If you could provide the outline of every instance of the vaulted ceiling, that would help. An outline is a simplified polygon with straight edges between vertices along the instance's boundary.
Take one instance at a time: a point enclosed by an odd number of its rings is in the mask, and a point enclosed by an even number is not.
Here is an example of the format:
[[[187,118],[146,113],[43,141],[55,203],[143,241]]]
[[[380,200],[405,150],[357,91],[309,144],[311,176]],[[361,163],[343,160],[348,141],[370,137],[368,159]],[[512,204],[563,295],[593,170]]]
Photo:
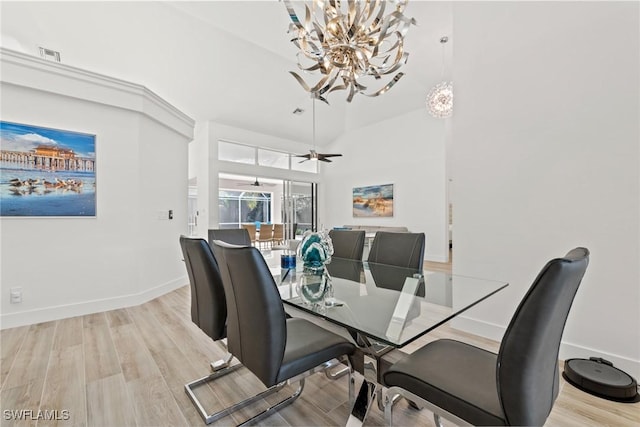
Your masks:
[[[310,144],[312,139],[312,100],[288,72],[296,70],[295,49],[287,32],[289,18],[281,1],[150,2],[0,2],[2,46],[37,55],[39,46],[60,51],[64,63],[144,85],[198,121],[211,120]],[[419,22],[408,31],[405,44],[410,59],[403,69],[405,76],[388,93],[376,98],[357,96],[352,103],[345,102],[345,93],[335,92],[329,96],[330,106],[317,102],[317,143],[322,146],[346,131],[424,107],[424,98],[429,89],[442,78],[442,49],[439,40],[442,35],[452,35],[451,2],[413,1],[406,7],[406,14]],[[453,46],[451,42],[446,47],[448,65]],[[306,109],[302,115],[291,114],[296,107]]]

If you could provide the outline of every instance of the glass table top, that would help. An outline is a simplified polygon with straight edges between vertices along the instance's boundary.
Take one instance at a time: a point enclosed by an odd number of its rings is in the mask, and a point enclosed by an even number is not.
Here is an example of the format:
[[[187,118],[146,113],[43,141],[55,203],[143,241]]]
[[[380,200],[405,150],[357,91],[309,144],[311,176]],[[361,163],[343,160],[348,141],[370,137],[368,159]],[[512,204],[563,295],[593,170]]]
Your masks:
[[[314,304],[305,301],[300,294],[303,269],[299,260],[295,269],[280,269],[280,251],[270,251],[264,255],[276,282],[282,299],[285,304],[315,315],[380,342],[396,347],[401,347],[411,342],[509,285],[505,282],[460,276],[439,272],[398,267],[338,258],[334,258],[327,266],[332,290],[327,292],[324,300]]]

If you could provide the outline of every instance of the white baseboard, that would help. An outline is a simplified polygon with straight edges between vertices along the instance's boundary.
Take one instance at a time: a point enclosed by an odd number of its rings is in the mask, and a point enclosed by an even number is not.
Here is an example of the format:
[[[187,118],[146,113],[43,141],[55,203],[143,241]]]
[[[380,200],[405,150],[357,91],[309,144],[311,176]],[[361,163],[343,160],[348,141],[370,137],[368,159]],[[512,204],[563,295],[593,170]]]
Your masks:
[[[454,318],[451,322],[451,327],[480,336],[494,340],[499,342],[504,334],[506,327],[499,325],[461,315]]]
[[[564,341],[562,341],[560,349],[559,358],[562,360],[573,358],[579,358],[600,357],[613,363],[615,367],[624,371],[636,379],[640,377],[640,360],[636,360],[615,354]],[[507,327],[464,316],[459,316],[450,321],[453,328],[497,341],[500,341]]]
[[[447,263],[449,260],[447,255],[439,254],[425,254],[424,262],[425,261],[436,262],[443,263]]]
[[[150,300],[158,297],[178,288],[188,283],[188,278],[183,276],[162,284],[138,293],[115,297],[81,302],[25,311],[14,313],[0,315],[0,329],[4,329],[50,321],[105,311],[128,307],[142,304]]]

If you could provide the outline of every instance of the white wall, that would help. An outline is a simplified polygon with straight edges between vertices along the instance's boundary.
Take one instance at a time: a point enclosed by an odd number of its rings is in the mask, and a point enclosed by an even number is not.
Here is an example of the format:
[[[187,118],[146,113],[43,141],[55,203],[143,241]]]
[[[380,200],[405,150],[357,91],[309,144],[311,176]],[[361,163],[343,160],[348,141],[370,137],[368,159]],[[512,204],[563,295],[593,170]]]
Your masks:
[[[511,286],[472,310],[456,324],[473,332],[500,338],[518,303],[545,262],[579,245],[591,249],[591,261],[565,327],[561,357],[603,356],[637,377],[640,373],[640,283],[639,80],[639,6],[637,2],[533,2],[461,3],[454,3],[454,79],[457,99],[453,125],[452,192],[455,230],[454,273],[506,280]]]
[[[209,122],[198,122],[195,127],[194,134],[194,139],[189,145],[189,179],[196,178],[198,215],[195,235],[208,239],[209,194],[209,177],[210,173],[209,168]]]
[[[137,225],[133,238],[137,239],[138,262],[138,285],[141,291],[160,286],[174,287],[187,284],[186,271],[178,241],[180,234],[187,234],[188,158],[188,138],[142,115],[139,124],[139,138],[134,143],[138,150],[137,178],[139,183],[136,192],[138,198],[135,205]],[[173,210],[173,220],[158,220],[157,212],[167,212]],[[104,203],[113,203],[119,201],[115,199]]]
[[[386,120],[373,125],[345,133],[327,148],[328,152],[342,152],[343,156],[323,168],[323,182],[319,189],[320,197],[324,202],[320,208],[321,221],[328,228],[349,224],[391,226],[406,226],[411,232],[424,232],[426,236],[425,259],[444,262],[448,260],[447,213],[447,186],[445,162],[445,122],[430,117],[425,108]],[[354,218],[352,212],[352,188],[377,184],[394,184],[394,217]]]
[[[187,167],[187,145],[194,123],[143,87],[59,64],[52,63],[2,49],[2,120],[87,133],[96,135],[97,214],[95,218],[30,218],[4,217],[0,219],[2,256],[1,285],[2,328],[72,316],[140,303],[188,282],[178,246],[178,236],[186,231]],[[23,287],[22,304],[10,304],[8,296],[10,287]],[[158,211],[174,210],[174,220],[158,220]]]

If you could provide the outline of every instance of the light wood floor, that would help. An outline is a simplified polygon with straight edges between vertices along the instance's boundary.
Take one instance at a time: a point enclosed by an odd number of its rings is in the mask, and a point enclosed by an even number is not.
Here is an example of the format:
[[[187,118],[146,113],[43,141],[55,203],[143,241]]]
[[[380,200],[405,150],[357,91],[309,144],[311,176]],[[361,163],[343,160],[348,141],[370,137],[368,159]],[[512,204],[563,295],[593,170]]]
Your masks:
[[[183,389],[184,384],[209,373],[209,362],[220,358],[224,352],[190,322],[189,290],[186,286],[140,306],[4,330],[0,332],[1,355],[0,370],[2,425],[125,426],[205,426]],[[302,396],[293,404],[263,421],[260,425],[277,426],[311,426],[344,425],[349,413],[346,377],[332,382],[320,373],[308,379]],[[546,426],[640,426],[640,406],[610,402],[585,394],[562,381],[560,394]],[[209,409],[220,409],[264,388],[246,369],[242,369],[199,389],[199,395]],[[5,410],[32,410],[35,419],[39,410],[68,410],[69,420],[9,422]],[[428,341],[443,337],[456,338],[496,351],[497,343],[459,332],[445,325],[407,350],[411,351]],[[395,413],[398,426],[433,425],[431,412],[411,410],[405,402],[400,402]],[[248,408],[212,425],[230,425],[239,422],[259,409]],[[383,413],[373,407],[366,425],[384,425]],[[58,412],[58,418],[64,418],[64,412]],[[356,387],[361,381],[361,377],[356,378]],[[262,402],[261,409],[268,403]]]

